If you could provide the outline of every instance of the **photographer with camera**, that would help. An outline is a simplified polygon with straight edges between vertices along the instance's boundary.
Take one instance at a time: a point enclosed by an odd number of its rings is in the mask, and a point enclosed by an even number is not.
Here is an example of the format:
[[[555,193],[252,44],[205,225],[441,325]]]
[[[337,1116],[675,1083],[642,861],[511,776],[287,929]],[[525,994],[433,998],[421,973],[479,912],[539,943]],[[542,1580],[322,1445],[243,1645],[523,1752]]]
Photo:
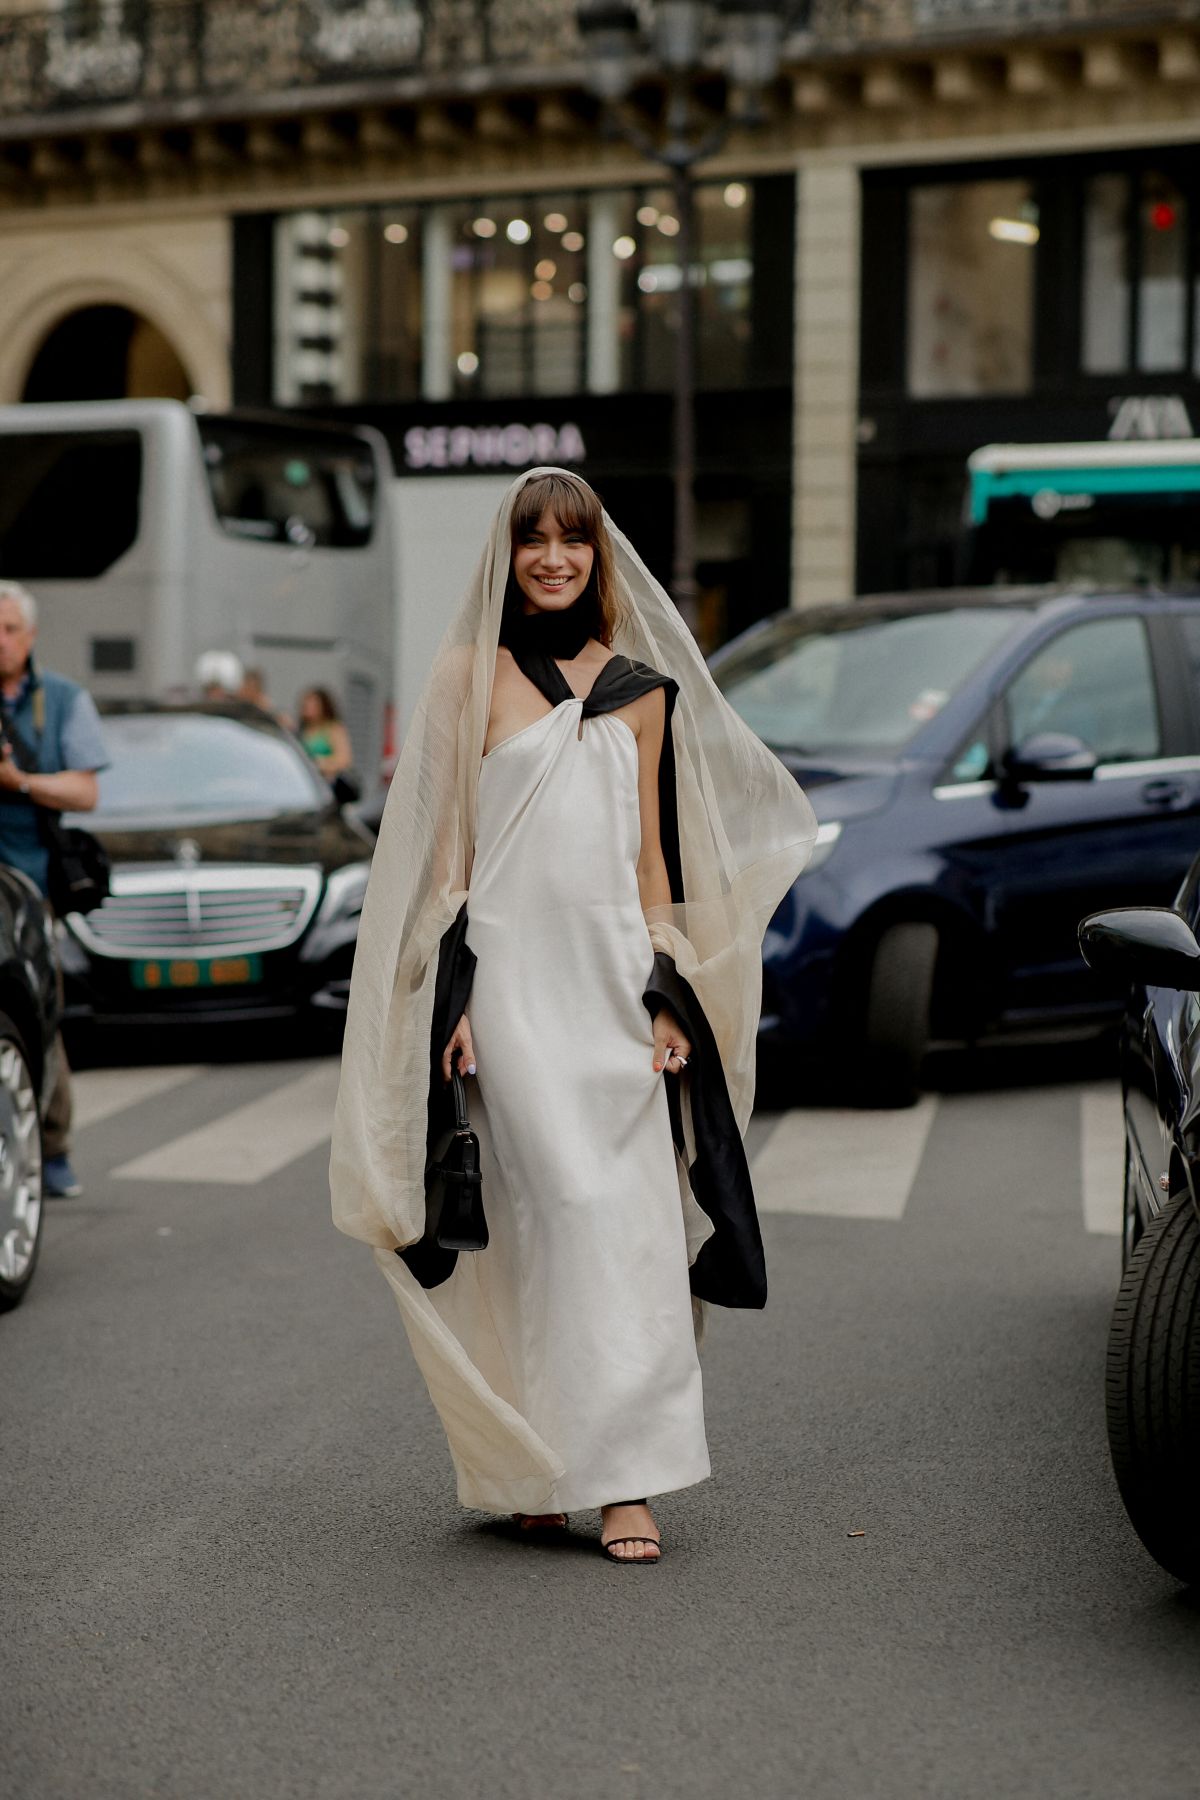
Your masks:
[[[53,895],[60,911],[94,905],[106,886],[103,855],[95,841],[61,827],[61,813],[93,811],[98,799],[97,773],[108,761],[98,713],[89,693],[70,679],[36,667],[32,654],[37,632],[37,606],[31,594],[17,583],[0,579],[0,858],[30,877],[51,906]],[[69,1066],[60,1034],[57,1045],[58,1075],[44,1121],[44,1191],[49,1197],[74,1197],[83,1191],[70,1162],[71,1087]]]

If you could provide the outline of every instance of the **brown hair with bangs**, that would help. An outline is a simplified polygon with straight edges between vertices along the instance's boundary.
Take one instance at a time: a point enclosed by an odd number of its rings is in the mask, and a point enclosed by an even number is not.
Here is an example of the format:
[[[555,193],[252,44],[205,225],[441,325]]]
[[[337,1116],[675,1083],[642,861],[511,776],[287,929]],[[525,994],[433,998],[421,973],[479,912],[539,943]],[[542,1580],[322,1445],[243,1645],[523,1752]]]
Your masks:
[[[614,638],[626,620],[626,609],[619,597],[612,543],[604,523],[602,503],[592,488],[579,477],[558,473],[543,475],[526,483],[516,497],[511,516],[511,536],[513,550],[536,529],[545,511],[549,508],[563,531],[577,531],[594,550],[593,570],[586,591],[594,594],[601,627],[597,634],[606,647],[611,648]]]

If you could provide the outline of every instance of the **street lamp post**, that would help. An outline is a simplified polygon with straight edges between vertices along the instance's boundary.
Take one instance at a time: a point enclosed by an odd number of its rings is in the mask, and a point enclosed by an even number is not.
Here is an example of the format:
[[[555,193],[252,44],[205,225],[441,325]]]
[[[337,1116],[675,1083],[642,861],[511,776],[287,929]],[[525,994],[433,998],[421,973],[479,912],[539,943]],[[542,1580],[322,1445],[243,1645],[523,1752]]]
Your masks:
[[[651,29],[645,32],[634,8],[617,0],[579,0],[576,17],[588,57],[588,84],[603,104],[606,124],[646,158],[667,169],[673,191],[680,273],[674,371],[673,487],[674,503],[673,599],[694,635],[698,625],[698,592],[695,569],[695,405],[696,353],[694,272],[695,238],[694,172],[696,165],[715,154],[733,127],[761,123],[765,96],[779,71],[785,0],[721,0],[716,35],[710,31],[711,8],[701,0],[652,0]],[[621,109],[621,103],[640,77],[666,78],[666,104],[661,132],[657,135]],[[696,78],[711,72],[725,74],[726,102],[721,116],[699,118],[695,95]]]

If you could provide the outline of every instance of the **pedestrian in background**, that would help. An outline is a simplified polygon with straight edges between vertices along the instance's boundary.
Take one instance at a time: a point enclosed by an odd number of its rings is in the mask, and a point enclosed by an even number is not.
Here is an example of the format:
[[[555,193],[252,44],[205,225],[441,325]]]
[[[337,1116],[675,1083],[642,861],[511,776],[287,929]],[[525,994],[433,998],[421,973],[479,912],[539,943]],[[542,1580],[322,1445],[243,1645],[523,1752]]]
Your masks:
[[[298,703],[299,734],[304,747],[323,775],[330,781],[352,768],[353,754],[350,738],[331,693],[323,687],[313,687],[303,692]]]
[[[17,583],[0,581],[0,728],[4,734],[0,758],[0,859],[27,874],[45,897],[48,893],[49,852],[38,816],[43,809],[57,813],[92,811],[98,800],[97,774],[108,762],[99,716],[89,693],[70,679],[37,667],[32,654],[38,627],[34,596]],[[53,1197],[76,1197],[83,1189],[70,1163],[71,1090],[69,1065],[60,1033],[57,1044],[57,1078],[44,1120],[44,1192]]]
[[[697,1346],[703,1302],[761,1308],[767,1295],[762,1248],[742,1138],[752,1105],[763,929],[808,856],[817,825],[794,779],[724,702],[674,605],[581,479],[565,470],[534,469],[509,488],[482,559],[415,713],[383,817],[358,938],[330,1163],[335,1223],[375,1246],[451,1445],[463,1505],[515,1516],[519,1530],[561,1536],[570,1510],[601,1510],[601,1547],[615,1564],[649,1567],[661,1553],[649,1497],[700,1482],[710,1473]],[[487,1246],[459,1255],[426,1229],[425,1158],[446,1128],[450,1072],[469,1076],[471,1124],[478,1128]]]
[[[195,679],[204,699],[217,701],[237,698],[244,680],[244,671],[240,658],[231,651],[211,650],[198,657],[195,666]]]
[[[292,729],[291,720],[275,706],[267,691],[265,673],[260,667],[250,667],[245,670],[242,681],[237,691],[237,698],[260,709],[286,729]]]

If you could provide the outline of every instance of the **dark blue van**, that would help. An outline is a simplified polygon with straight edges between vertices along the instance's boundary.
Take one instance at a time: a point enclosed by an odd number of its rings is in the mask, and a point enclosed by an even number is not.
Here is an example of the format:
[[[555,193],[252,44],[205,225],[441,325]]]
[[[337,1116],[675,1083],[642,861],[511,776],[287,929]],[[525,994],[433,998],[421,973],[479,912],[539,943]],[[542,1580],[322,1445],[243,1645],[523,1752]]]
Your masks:
[[[815,854],[771,922],[764,945],[763,1038],[781,1047],[843,1057],[856,1097],[878,1104],[912,1101],[927,1044],[1105,1023],[1120,1016],[1122,998],[1085,967],[1075,937],[1079,919],[1099,907],[1169,903],[1200,844],[1200,599],[1152,593],[1086,593],[1056,588],[906,594],[775,615],[715,655],[712,673],[733,706],[805,785],[821,823]]]

